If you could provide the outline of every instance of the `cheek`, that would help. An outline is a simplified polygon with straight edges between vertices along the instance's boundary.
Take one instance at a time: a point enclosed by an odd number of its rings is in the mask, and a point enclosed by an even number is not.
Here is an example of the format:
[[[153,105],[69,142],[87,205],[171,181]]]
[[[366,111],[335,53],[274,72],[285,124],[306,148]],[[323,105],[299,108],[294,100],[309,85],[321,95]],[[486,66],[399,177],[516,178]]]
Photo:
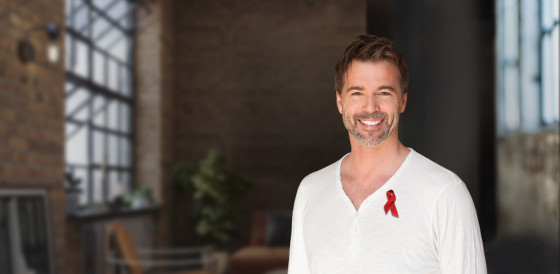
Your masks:
[[[354,108],[359,107],[361,103],[361,101],[359,97],[349,97],[347,98],[343,99],[341,105],[344,110],[346,110]]]
[[[382,110],[384,112],[390,113],[391,112],[398,112],[400,109],[400,100],[393,98],[388,98],[385,100],[380,100],[379,103]]]

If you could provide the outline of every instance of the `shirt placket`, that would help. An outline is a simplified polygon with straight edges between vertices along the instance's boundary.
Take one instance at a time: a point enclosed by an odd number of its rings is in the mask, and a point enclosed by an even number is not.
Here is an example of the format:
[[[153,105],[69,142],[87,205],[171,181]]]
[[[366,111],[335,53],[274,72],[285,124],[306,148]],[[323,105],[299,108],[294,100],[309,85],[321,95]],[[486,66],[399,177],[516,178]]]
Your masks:
[[[360,236],[359,231],[359,216],[360,215],[356,214],[353,219],[352,226],[352,257],[356,257],[358,253],[359,243],[360,242],[359,239]]]

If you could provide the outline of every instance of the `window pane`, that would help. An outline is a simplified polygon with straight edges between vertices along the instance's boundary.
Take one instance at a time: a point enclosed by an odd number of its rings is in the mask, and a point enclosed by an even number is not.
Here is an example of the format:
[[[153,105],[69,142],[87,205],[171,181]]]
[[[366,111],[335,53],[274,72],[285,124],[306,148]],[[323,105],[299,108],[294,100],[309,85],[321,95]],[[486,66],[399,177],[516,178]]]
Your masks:
[[[100,169],[95,169],[93,172],[93,180],[92,184],[93,192],[93,203],[100,203],[104,202],[103,193],[103,175]]]
[[[122,185],[125,194],[131,191],[132,190],[131,181],[129,173],[125,172],[121,172],[120,175],[120,181]]]
[[[539,9],[538,2],[531,0],[523,0],[521,4],[523,12],[521,26],[521,51],[520,62],[521,84],[521,114],[522,114],[521,125],[524,132],[536,132],[540,127],[540,104],[539,100],[540,94],[540,85],[538,79],[540,73],[539,60],[539,35],[540,31],[539,20]]]
[[[117,91],[118,89],[118,65],[116,61],[111,59],[109,60],[108,77],[109,75],[108,88],[114,91]]]
[[[120,165],[127,168],[131,167],[131,159],[130,140],[126,138],[121,138],[120,141],[120,150],[119,154],[120,160],[121,161]]]
[[[89,120],[89,109],[86,103],[86,105],[79,110],[72,118],[76,119],[77,120],[85,123],[86,122]]]
[[[105,119],[106,113],[107,103],[105,99],[102,95],[97,95],[94,99],[94,103],[93,110],[94,108],[93,114],[94,112],[95,117],[93,117],[93,121],[94,125],[102,127],[106,127],[106,124]]]
[[[125,39],[120,39],[111,49],[111,53],[112,53],[114,57],[121,61],[126,63],[128,60],[127,55],[128,50],[127,49],[127,40]]]
[[[106,31],[111,27],[107,20],[106,20],[101,16],[96,13],[96,17],[94,22],[93,23],[93,40],[95,40],[99,38],[102,33]]]
[[[120,39],[122,34],[120,30],[112,28],[108,33],[103,34],[103,36],[97,38],[96,41],[100,48],[101,48],[107,51],[111,52],[111,50],[110,46],[111,46],[119,39]]]
[[[552,44],[551,46],[552,50],[552,54],[550,59],[554,61],[552,66],[552,70],[550,74],[552,83],[552,96],[551,101],[554,102],[554,107],[552,111],[554,115],[554,121],[557,122],[560,120],[560,110],[559,106],[560,102],[560,82],[559,78],[560,72],[560,33],[560,29],[559,25],[556,25],[552,33],[551,38]],[[556,20],[558,20],[558,1],[556,1],[556,7],[555,5],[556,13]]]
[[[131,131],[130,124],[130,107],[126,104],[121,104],[119,110],[120,108],[120,126],[121,132],[125,133],[129,133]]]
[[[67,95],[74,92],[74,90],[78,88],[74,83],[70,82],[66,82],[65,86],[65,90]]]
[[[103,10],[103,11],[114,1],[110,0],[93,0],[92,3],[101,10]],[[121,1],[123,0],[119,0],[117,1]]]
[[[105,134],[99,131],[94,131],[93,134],[93,163],[96,164],[103,165],[105,161],[104,162],[105,154]]]
[[[504,37],[503,49],[504,58],[509,61],[510,60],[516,61],[518,57],[519,47],[519,33],[518,28],[519,20],[518,15],[517,0],[504,0],[504,7],[505,9],[503,14],[504,18],[504,29],[503,27]]]
[[[123,16],[127,11],[128,8],[127,1],[120,1],[109,10],[108,11],[108,15],[115,20],[117,20]]]
[[[109,144],[108,149],[108,156],[109,156],[108,160],[108,164],[112,166],[116,166],[118,163],[119,146],[118,145],[118,137],[113,135],[108,135],[108,140]]]
[[[542,7],[541,11],[542,11],[541,17],[542,27],[545,29],[550,29],[554,24],[555,20],[558,20],[558,15],[559,13],[558,8],[559,8],[558,4],[559,0],[542,0],[541,3]]]
[[[506,128],[511,130],[519,128],[519,86],[518,81],[519,77],[518,68],[509,66],[505,67],[504,82],[504,90],[505,124]]]
[[[90,95],[90,93],[86,90],[82,88],[81,87],[78,91],[74,92],[71,96],[66,99],[66,106],[65,104],[66,110],[66,115],[68,115],[73,112],[77,110],[77,108],[81,106],[83,104],[89,99]]]
[[[120,81],[121,85],[121,92],[124,96],[129,97],[131,96],[131,92],[132,88],[131,86],[132,82],[130,77],[130,73],[128,68],[123,66],[121,66],[120,77],[121,77]]]
[[[66,23],[67,25],[71,25],[71,19],[72,19],[70,15],[73,13],[72,10],[75,7],[72,7],[76,4],[74,4],[75,0],[66,0],[65,3],[65,15],[67,16],[66,19]]]
[[[88,76],[88,48],[85,43],[82,42],[78,40],[75,40],[75,47],[76,51],[74,52],[75,56],[75,63],[73,64],[72,71],[82,77],[87,78]]]
[[[105,80],[106,69],[105,68],[105,62],[106,58],[100,52],[96,51],[94,52],[93,69],[93,73],[92,78],[93,76],[93,81],[102,86],[104,86],[106,81]]]
[[[75,131],[78,127],[78,126],[73,123],[69,122],[68,121],[65,125],[65,132],[66,136],[68,136]]]
[[[73,46],[73,40],[74,40],[71,35],[67,35],[65,41],[65,49],[66,53],[65,64],[65,68],[68,70],[73,70],[73,62],[75,54],[75,49],[71,46]]]
[[[70,139],[66,140],[65,149],[66,162],[74,164],[86,165],[88,156],[87,152],[88,136],[88,129],[84,128],[81,130]]]
[[[552,39],[549,35],[543,38],[542,52],[543,50],[542,69],[542,85],[543,99],[542,103],[543,109],[542,111],[543,115],[543,119],[545,123],[554,123],[558,118],[558,59],[553,59],[553,57],[558,58],[558,48],[554,49]],[[558,44],[556,40],[556,48]]]
[[[75,3],[75,7],[76,7],[73,19],[73,23],[72,27],[77,30],[83,30],[83,33],[87,35],[86,36],[87,38],[88,30],[87,24],[89,15],[88,13],[89,9],[86,4],[81,1],[76,1],[79,3]]]
[[[108,128],[114,130],[118,130],[118,106],[119,104],[117,100],[111,100],[108,107]]]

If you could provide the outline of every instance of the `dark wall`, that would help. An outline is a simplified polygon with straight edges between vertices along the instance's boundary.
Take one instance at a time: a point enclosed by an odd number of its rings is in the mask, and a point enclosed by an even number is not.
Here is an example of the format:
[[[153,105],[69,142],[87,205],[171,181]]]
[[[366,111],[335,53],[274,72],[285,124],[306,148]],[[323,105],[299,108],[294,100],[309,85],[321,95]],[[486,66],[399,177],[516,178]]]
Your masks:
[[[251,210],[259,208],[291,209],[297,188],[304,176],[337,160],[349,150],[348,138],[336,106],[333,78],[335,63],[353,37],[365,31],[365,2],[356,0],[302,1],[212,1],[176,1],[176,46],[175,135],[175,160],[192,162],[205,155],[209,148],[216,147],[225,155],[231,168],[254,182],[254,187],[243,202],[241,227],[248,228]],[[189,211],[183,202],[177,205],[178,222],[175,226],[179,231],[189,226],[187,217]],[[189,237],[184,233],[176,233],[177,237]],[[247,228],[242,233],[249,234]]]
[[[400,137],[403,143],[459,175],[467,185],[477,208],[483,234],[487,237],[495,232],[495,199],[494,90],[494,34],[493,1],[404,0],[400,1],[369,0],[368,5],[368,32],[392,38],[409,64],[410,82],[407,107],[400,124]]]

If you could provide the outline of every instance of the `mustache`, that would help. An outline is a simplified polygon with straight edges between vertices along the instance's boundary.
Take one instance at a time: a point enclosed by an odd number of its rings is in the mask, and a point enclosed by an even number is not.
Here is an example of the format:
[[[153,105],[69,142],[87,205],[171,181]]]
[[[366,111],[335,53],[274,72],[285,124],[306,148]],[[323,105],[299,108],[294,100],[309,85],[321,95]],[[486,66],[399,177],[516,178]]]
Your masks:
[[[371,113],[365,112],[361,112],[363,113],[358,113],[353,116],[354,120],[361,119],[377,119],[381,118],[386,119],[388,118],[388,115],[386,113],[378,112]]]

